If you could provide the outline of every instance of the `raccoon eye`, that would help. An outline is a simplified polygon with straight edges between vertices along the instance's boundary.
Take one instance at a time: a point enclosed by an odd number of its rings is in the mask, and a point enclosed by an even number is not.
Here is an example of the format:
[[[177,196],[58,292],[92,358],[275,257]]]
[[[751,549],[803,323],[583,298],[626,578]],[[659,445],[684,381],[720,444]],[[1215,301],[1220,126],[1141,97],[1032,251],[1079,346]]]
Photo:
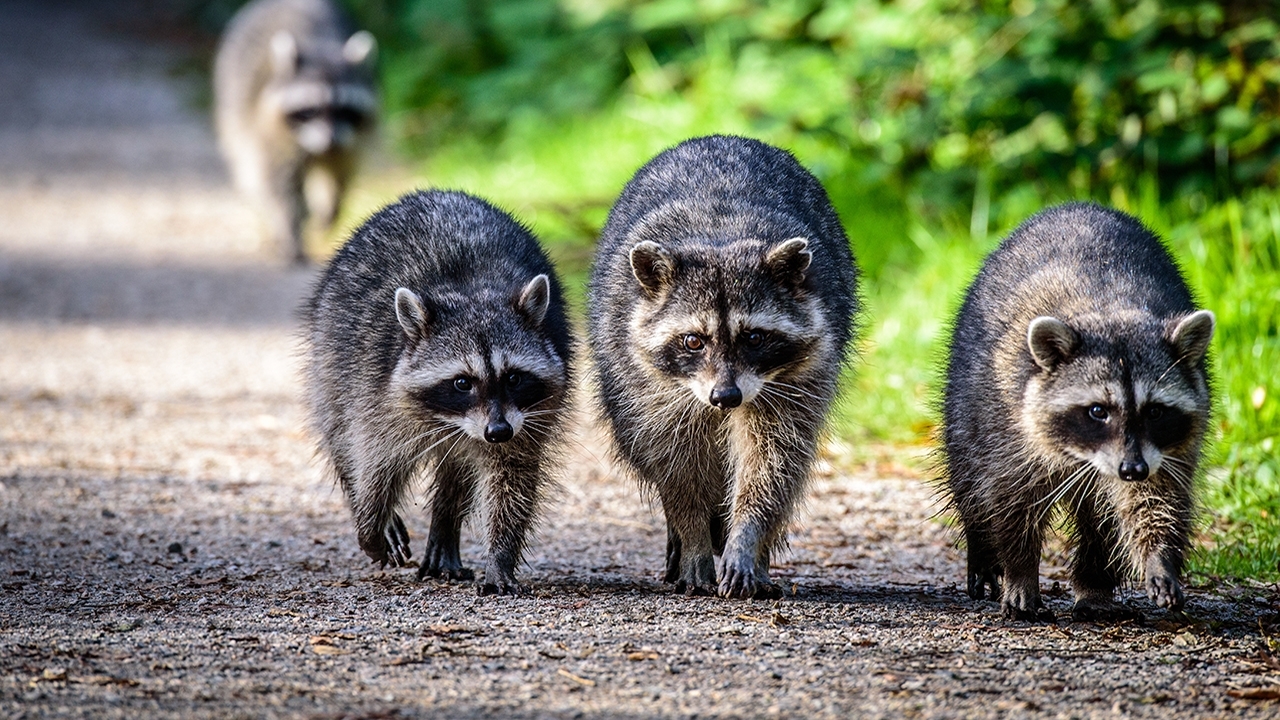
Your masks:
[[[510,372],[505,376],[505,380],[508,385],[513,388],[519,386],[523,380],[523,376],[522,373],[516,372]]]
[[[289,121],[295,124],[301,124],[317,118],[320,114],[319,110],[312,108],[292,112],[287,116]]]
[[[469,378],[463,377],[454,378],[453,385],[454,389],[458,391],[458,392],[467,393],[471,391],[473,387],[473,383]]]
[[[1089,417],[1100,422],[1106,422],[1109,418],[1109,412],[1105,407],[1099,404],[1094,404],[1088,408]]]
[[[695,334],[686,334],[683,339],[683,344],[686,349],[692,352],[699,352],[706,346],[702,338]]]
[[[747,333],[746,338],[747,344],[752,347],[759,347],[764,342],[765,336],[764,332],[754,330]]]
[[[1162,407],[1158,405],[1152,405],[1147,408],[1146,413],[1149,419],[1155,420],[1159,419],[1164,415],[1164,411]]]

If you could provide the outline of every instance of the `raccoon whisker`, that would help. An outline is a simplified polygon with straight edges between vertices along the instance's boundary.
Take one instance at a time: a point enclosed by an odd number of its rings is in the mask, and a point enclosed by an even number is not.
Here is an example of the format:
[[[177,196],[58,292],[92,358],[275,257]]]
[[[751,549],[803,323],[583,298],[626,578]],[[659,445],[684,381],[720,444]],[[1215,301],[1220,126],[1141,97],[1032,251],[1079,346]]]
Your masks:
[[[824,398],[805,389],[795,385],[775,380],[765,383],[774,385],[791,390],[801,395],[820,402],[828,402]]]
[[[1042,504],[1046,504],[1033,524],[1039,524],[1060,500],[1085,476],[1092,466],[1085,463],[1074,471],[1055,491],[1033,504],[1033,508]]]
[[[1153,385],[1159,385],[1161,381],[1181,363],[1188,356],[1182,355],[1177,358],[1157,379]]]
[[[462,433],[461,428],[456,428],[446,434],[415,455],[413,459],[407,466],[411,468],[416,467],[419,462],[433,449],[457,434]]]

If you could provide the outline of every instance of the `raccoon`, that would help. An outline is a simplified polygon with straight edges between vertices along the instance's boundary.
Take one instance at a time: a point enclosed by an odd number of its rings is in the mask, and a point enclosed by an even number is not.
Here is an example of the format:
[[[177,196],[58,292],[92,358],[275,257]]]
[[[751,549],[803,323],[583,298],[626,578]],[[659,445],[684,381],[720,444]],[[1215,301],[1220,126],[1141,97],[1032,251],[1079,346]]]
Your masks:
[[[596,393],[621,463],[658,496],[668,524],[666,579],[687,594],[717,594],[735,598],[780,597],[783,591],[769,579],[770,555],[785,543],[786,525],[803,494],[819,435],[832,402],[853,331],[857,274],[849,243],[820,183],[788,153],[754,140],[726,135],[692,139],[658,155],[636,173],[611,211],[597,251],[589,283],[589,342],[595,362]]]
[[[417,576],[467,580],[475,574],[462,566],[459,549],[460,530],[476,499],[485,499],[488,552],[479,593],[519,594],[514,571],[549,485],[563,429],[572,358],[561,289],[551,265],[531,233],[507,215],[481,200],[459,192],[431,191],[410,194],[372,216],[333,258],[303,310],[306,351],[305,385],[310,418],[323,452],[351,507],[360,546],[376,564],[406,566],[411,556],[408,533],[397,510],[416,475],[430,474],[428,538]]]
[[[943,404],[946,484],[962,523],[967,544],[969,596],[1000,599],[1005,617],[1026,620],[1052,620],[1039,598],[1038,569],[1043,536],[1055,505],[1069,517],[1075,540],[1071,571],[1076,619],[1118,619],[1136,614],[1114,601],[1113,590],[1130,574],[1144,578],[1146,594],[1158,607],[1179,608],[1185,603],[1179,579],[1189,541],[1193,512],[1193,484],[1210,416],[1211,392],[1206,356],[1214,328],[1214,314],[1198,309],[1174,261],[1159,239],[1132,216],[1092,204],[1072,203],[1042,211],[1017,228],[984,263],[954,322]]]
[[[305,262],[303,228],[308,215],[327,229],[335,218],[358,155],[375,122],[377,106],[372,64],[376,43],[368,32],[356,30],[331,0],[253,0],[233,17],[221,40],[214,64],[215,122],[220,145],[236,186],[259,210],[271,241],[295,262]]]

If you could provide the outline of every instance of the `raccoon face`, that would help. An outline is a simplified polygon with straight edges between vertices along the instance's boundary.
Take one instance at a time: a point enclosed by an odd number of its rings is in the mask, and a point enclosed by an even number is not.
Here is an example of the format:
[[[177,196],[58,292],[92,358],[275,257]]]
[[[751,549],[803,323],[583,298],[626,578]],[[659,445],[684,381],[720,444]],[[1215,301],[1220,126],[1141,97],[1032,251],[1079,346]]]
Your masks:
[[[1023,427],[1047,452],[1091,464],[1102,476],[1140,482],[1160,472],[1188,481],[1191,469],[1181,459],[1203,438],[1208,416],[1208,387],[1199,368],[1211,338],[1215,319],[1209,311],[1198,311],[1164,326],[1153,320],[1126,324],[1124,332],[1098,332],[1072,327],[1053,317],[1038,317],[1028,325],[1028,347],[1039,372],[1028,381],[1023,413]]]
[[[407,287],[396,289],[395,314],[408,343],[392,376],[392,386],[403,406],[421,419],[446,424],[477,441],[495,444],[511,441],[525,428],[548,428],[548,423],[538,417],[556,412],[567,383],[564,361],[535,332],[545,319],[551,294],[547,275],[537,275],[512,298],[511,313],[495,319],[491,311],[463,317],[451,306],[466,305],[466,301],[429,303]]]
[[[355,33],[341,46],[316,45],[303,54],[292,34],[282,31],[271,39],[273,78],[268,94],[276,111],[283,119],[298,146],[311,156],[349,149],[373,123],[377,106],[368,69],[376,44],[371,34],[363,31]]]
[[[769,247],[759,242],[742,242],[720,247],[696,246],[675,254],[657,243],[646,241],[633,246],[630,255],[632,271],[643,292],[630,324],[639,360],[661,378],[688,389],[698,401],[725,411],[754,401],[763,394],[780,394],[796,403],[784,380],[789,374],[801,370],[822,343],[821,316],[815,301],[803,292],[805,273],[812,259],[805,239],[795,238]]]

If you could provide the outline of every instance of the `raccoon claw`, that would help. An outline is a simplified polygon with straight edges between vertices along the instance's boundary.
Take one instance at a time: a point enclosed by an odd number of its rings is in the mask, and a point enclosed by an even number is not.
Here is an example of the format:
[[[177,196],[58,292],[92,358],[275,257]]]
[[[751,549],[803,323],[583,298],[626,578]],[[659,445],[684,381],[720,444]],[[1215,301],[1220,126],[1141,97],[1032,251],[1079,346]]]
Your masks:
[[[470,581],[475,579],[475,573],[471,569],[460,566],[462,565],[451,566],[426,562],[418,569],[417,578],[420,582],[428,577],[453,581]]]
[[[745,572],[737,568],[725,567],[718,589],[721,597],[736,599],[780,599],[782,595],[781,588],[771,582],[763,581],[756,577],[754,569]]]
[[[1076,602],[1072,610],[1072,621],[1077,622],[1117,622],[1141,618],[1141,613],[1128,607],[1121,603],[1110,600],[1097,600],[1081,599]]]
[[[1038,606],[1033,609],[1027,609],[1021,608],[1005,603],[1002,607],[1002,614],[1006,619],[1011,620],[1038,623],[1056,623],[1056,617],[1053,612],[1042,606]]]
[[[1179,610],[1185,605],[1185,595],[1178,581],[1174,578],[1167,575],[1153,575],[1146,580],[1146,593],[1153,603],[1159,607],[1171,610]]]
[[[370,538],[362,538],[359,543],[363,551],[371,558],[372,562],[383,569],[388,565],[395,567],[407,566],[412,555],[409,535],[406,527],[398,515],[393,515],[380,534]]]
[[[491,569],[486,570],[484,580],[476,584],[478,596],[497,595],[517,596],[526,594],[526,590],[516,581],[513,572]]]
[[[451,544],[447,541],[443,542],[429,538],[423,561],[416,576],[420,581],[428,577],[453,581],[469,581],[475,579],[475,572],[463,566],[457,547],[456,541]]]
[[[527,594],[525,588],[513,580],[508,581],[489,582],[487,581],[476,584],[478,596],[498,595],[513,596],[521,596]]]
[[[675,591],[689,597],[710,597],[715,596],[716,592],[713,588],[695,583],[690,583],[680,578],[675,584]]]

